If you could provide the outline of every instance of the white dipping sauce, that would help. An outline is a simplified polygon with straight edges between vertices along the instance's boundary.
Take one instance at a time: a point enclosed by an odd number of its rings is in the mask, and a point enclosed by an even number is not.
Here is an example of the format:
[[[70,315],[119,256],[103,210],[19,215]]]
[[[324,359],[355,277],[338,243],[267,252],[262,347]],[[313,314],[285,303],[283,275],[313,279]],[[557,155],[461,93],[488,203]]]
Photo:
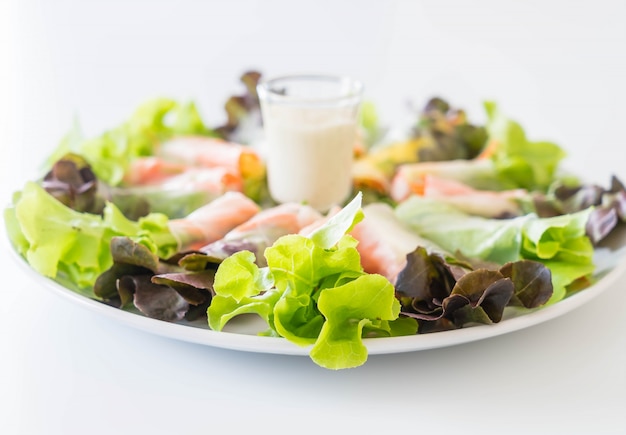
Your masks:
[[[349,198],[352,188],[352,163],[357,130],[358,108],[361,93],[350,93],[352,84],[344,78],[314,77],[302,76],[294,79],[288,78],[278,79],[297,91],[296,101],[290,100],[291,95],[268,95],[272,92],[260,93],[265,135],[268,186],[273,199],[278,202],[305,202],[320,211],[326,211],[334,205],[339,205]],[[340,93],[333,98],[322,94],[330,91]],[[306,88],[304,83],[308,80],[312,82]],[[310,94],[319,91],[316,95]]]
[[[265,130],[268,147],[267,154],[268,183],[272,197],[279,202],[304,202],[321,211],[325,211],[335,204],[340,204],[349,197],[352,185],[351,169],[353,160],[353,149],[356,138],[356,123],[345,117],[338,119],[336,109],[307,109],[294,113],[295,109],[286,107],[271,107],[272,116],[266,117]],[[307,122],[293,122],[296,115],[305,118],[309,118]],[[315,110],[314,116],[304,111]]]

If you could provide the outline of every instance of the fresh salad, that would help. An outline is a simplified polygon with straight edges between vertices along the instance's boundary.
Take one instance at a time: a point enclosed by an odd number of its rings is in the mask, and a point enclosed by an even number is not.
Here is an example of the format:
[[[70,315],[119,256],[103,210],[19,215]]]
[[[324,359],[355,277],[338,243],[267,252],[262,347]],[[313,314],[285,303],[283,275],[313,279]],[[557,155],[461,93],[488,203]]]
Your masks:
[[[144,103],[122,124],[96,137],[84,137],[76,126],[49,157],[42,178],[27,182],[4,211],[6,230],[16,251],[38,272],[79,293],[109,305],[168,322],[200,321],[217,332],[239,314],[259,315],[268,326],[260,335],[280,337],[310,349],[310,358],[321,367],[336,369],[356,367],[368,360],[364,338],[416,335],[500,322],[508,312],[523,313],[556,303],[594,282],[594,252],[597,245],[626,220],[626,188],[615,175],[606,187],[585,183],[560,168],[566,152],[554,143],[531,140],[518,123],[506,117],[494,102],[485,102],[486,124],[473,124],[465,112],[440,98],[432,98],[415,117],[415,123],[400,140],[390,140],[371,103],[364,103],[359,141],[354,145],[353,196],[324,215],[301,203],[275,204],[267,193],[265,162],[256,144],[263,132],[256,85],[262,74],[249,71],[242,76],[246,91],[226,101],[227,123],[209,126],[195,105],[163,98]]]

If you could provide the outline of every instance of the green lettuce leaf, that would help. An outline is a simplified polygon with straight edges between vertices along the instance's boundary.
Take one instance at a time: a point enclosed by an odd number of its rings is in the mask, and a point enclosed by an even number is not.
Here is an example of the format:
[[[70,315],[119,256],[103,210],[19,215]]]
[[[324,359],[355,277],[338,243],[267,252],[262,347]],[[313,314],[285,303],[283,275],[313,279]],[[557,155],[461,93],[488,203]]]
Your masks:
[[[488,118],[486,126],[490,142],[496,142],[495,151],[492,158],[499,176],[505,183],[512,187],[519,187],[531,190],[546,191],[554,181],[557,168],[560,162],[567,154],[556,144],[542,141],[536,142],[529,140],[520,124],[506,117],[494,102],[486,101],[484,105]]]
[[[363,219],[363,213],[361,209],[362,195],[360,191],[352,200],[337,213],[328,220],[324,225],[312,232],[309,236],[317,245],[325,249],[329,249],[333,246],[337,244],[344,234],[348,233],[355,225]]]
[[[220,290],[227,289],[228,295],[234,299],[238,303],[246,297],[255,295],[270,288],[272,282],[267,280],[261,272],[260,268],[255,265],[255,258],[254,254],[248,251],[240,251],[225,259],[222,267],[218,269],[219,277],[216,277],[219,283]],[[227,292],[221,292],[223,295]]]
[[[370,149],[382,140],[387,132],[387,128],[381,124],[379,115],[375,103],[371,101],[363,101],[360,110],[360,127],[362,132],[364,145],[365,149]]]
[[[265,256],[275,281],[275,285],[284,295],[275,307],[275,324],[277,332],[282,336],[300,345],[314,344],[325,320],[315,306],[318,295],[318,287],[324,278],[345,273],[349,271],[361,274],[362,270],[359,253],[356,249],[356,241],[350,236],[345,236],[340,240],[336,249],[324,249],[308,238],[298,235],[289,235],[281,238],[271,247],[266,250]]]
[[[149,248],[163,258],[173,255],[179,246],[167,227],[168,219],[163,215],[151,214],[135,222],[129,220],[112,204],[106,205],[102,216],[78,212],[67,207],[47,193],[44,189],[34,182],[28,182],[16,197],[13,206],[6,209],[5,214],[10,239],[20,254],[24,256],[32,267],[42,275],[53,278],[61,274],[67,277],[81,289],[81,293],[94,297],[92,286],[98,276],[113,264],[109,246],[111,239],[116,236],[128,236]]]
[[[589,275],[594,271],[593,254],[594,250],[593,245],[586,233],[586,227],[593,209],[589,208],[576,213],[548,218],[539,218],[528,220],[523,228],[523,239],[520,254],[522,258],[539,261],[545,264],[552,272],[554,288],[554,292],[549,303],[561,300],[566,294],[566,287],[578,279]]]
[[[361,341],[364,336],[372,337],[415,334],[418,325],[414,319],[398,319],[400,306],[395,298],[393,285],[383,276],[363,273],[355,238],[345,234],[361,218],[360,202],[361,198],[359,194],[356,198],[310,237],[294,234],[281,237],[264,251],[267,267],[258,268],[254,253],[247,251],[241,251],[224,260],[220,265],[215,276],[214,287],[215,295],[207,312],[209,326],[215,330],[222,330],[227,322],[237,315],[255,313],[268,323],[266,335],[280,336],[300,346],[312,346],[311,357],[320,366],[336,369],[355,367],[364,363],[367,358],[367,350]]]
[[[326,289],[319,295],[318,308],[326,320],[322,327],[317,340],[310,353],[311,358],[320,366],[331,369],[337,369],[362,365],[367,360],[367,349],[362,340],[363,329],[367,325],[398,319],[400,304],[395,298],[392,284],[380,275],[369,274],[361,276],[341,286]]]
[[[268,323],[269,327],[273,330],[273,308],[280,296],[279,292],[271,290],[274,283],[267,267],[260,268],[255,264],[256,258],[251,251],[240,251],[223,260],[216,273],[213,286],[215,294],[207,311],[209,327],[214,330],[221,331],[232,318],[239,315],[253,313],[258,315]]]

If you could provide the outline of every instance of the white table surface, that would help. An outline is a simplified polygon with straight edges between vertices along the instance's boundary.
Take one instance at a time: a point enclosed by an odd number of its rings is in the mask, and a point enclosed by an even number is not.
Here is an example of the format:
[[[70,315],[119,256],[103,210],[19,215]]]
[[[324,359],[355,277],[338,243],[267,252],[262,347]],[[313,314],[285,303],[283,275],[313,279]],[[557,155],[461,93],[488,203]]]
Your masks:
[[[567,166],[592,180],[607,184],[611,172],[626,179],[626,85],[626,2],[622,1],[427,1],[423,2],[327,1],[69,1],[0,1],[0,150],[0,197],[6,204],[78,117],[86,133],[94,135],[122,121],[142,100],[161,95],[195,100],[213,125],[223,121],[222,105],[228,95],[242,91],[237,76],[251,66],[271,75],[301,71],[343,73],[362,79],[386,122],[397,126],[407,122],[405,103],[411,99],[419,105],[432,95],[442,95],[480,120],[482,99],[496,99],[510,116],[522,122],[532,139],[552,139],[568,150]],[[588,304],[552,321],[518,332],[465,345],[397,355],[373,356],[360,368],[335,372],[318,368],[306,357],[255,354],[184,343],[137,331],[90,312],[36,284],[10,260],[4,236],[0,252],[0,432],[4,434],[150,434],[241,433],[245,430],[263,433],[336,433],[603,434],[626,433],[626,286],[623,279]]]

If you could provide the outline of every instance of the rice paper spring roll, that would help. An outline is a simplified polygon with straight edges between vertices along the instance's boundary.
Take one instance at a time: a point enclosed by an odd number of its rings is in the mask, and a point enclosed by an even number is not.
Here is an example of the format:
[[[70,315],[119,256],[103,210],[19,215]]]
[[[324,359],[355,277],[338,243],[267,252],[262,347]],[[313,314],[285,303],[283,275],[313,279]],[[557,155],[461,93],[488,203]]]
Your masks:
[[[216,167],[214,168],[187,168],[179,174],[164,178],[156,176],[154,183],[144,179],[144,184],[129,186],[112,187],[101,184],[100,189],[108,200],[112,201],[128,216],[140,216],[152,212],[164,213],[171,218],[182,218],[226,193],[233,191],[242,192],[242,180],[224,168]]]
[[[182,174],[191,167],[186,164],[178,162],[174,162],[155,156],[140,157],[131,161],[124,175],[122,182],[122,186],[155,185],[161,184],[172,177]]]
[[[255,202],[238,192],[228,192],[220,197],[194,211],[184,218],[169,220],[169,229],[179,242],[180,250],[198,249],[198,248],[222,238],[230,231],[248,220],[259,212],[260,208]]]
[[[216,167],[226,168],[234,174],[241,176],[245,180],[255,180],[265,177],[265,167],[259,155],[253,148],[219,139],[199,136],[181,136],[165,142],[158,149],[155,155],[171,162],[181,163],[193,166]]]
[[[171,162],[210,168],[221,167],[240,178],[242,186],[241,190],[249,197],[258,201],[266,191],[265,178],[266,172],[265,165],[259,154],[254,148],[216,138],[197,136],[179,136],[162,143],[156,151],[155,155]]]
[[[211,257],[222,260],[236,252],[243,250],[251,251],[256,255],[257,263],[261,266],[265,265],[264,251],[282,236],[290,234],[297,234],[303,229],[323,219],[322,215],[310,206],[297,203],[285,203],[262,211],[252,217],[248,220],[229,231],[223,238],[200,248],[199,251]]]
[[[440,178],[453,180],[467,185],[475,189],[486,190],[502,190],[504,186],[499,181],[492,161],[487,159],[459,160],[424,162],[400,165],[391,183],[391,196],[396,201],[403,201],[412,194],[423,194],[426,176],[435,176]]]
[[[449,204],[471,215],[493,218],[507,218],[522,215],[524,211],[523,205],[531,201],[527,191],[523,189],[514,189],[498,191],[476,189],[462,182],[452,179],[424,173],[413,186],[405,186],[397,191],[393,199],[398,202],[405,201],[411,194],[435,199]],[[412,190],[407,191],[404,187],[408,187]]]
[[[394,283],[400,271],[405,267],[407,260],[406,256],[418,247],[423,247],[431,253],[447,254],[444,249],[434,243],[422,237],[401,222],[395,214],[391,206],[383,203],[373,203],[363,207],[364,218],[352,230],[350,234],[358,241],[357,249],[361,257],[361,262],[365,272],[381,274]]]

